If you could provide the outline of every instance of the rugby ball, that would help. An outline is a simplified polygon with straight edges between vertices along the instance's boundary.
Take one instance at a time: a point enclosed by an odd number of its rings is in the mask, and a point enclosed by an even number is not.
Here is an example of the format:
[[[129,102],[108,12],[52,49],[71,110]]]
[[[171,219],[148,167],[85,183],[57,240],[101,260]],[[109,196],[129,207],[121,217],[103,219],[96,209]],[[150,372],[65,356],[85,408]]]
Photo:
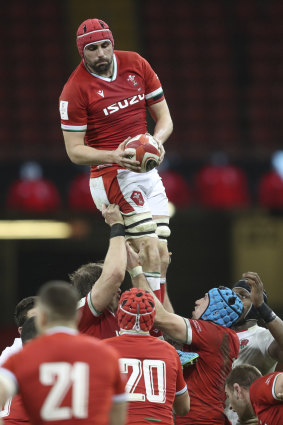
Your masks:
[[[155,140],[150,134],[140,134],[130,139],[126,144],[125,149],[126,157],[130,159],[136,160],[140,162],[141,172],[144,173],[149,171],[156,167],[159,163],[160,153],[157,142]]]

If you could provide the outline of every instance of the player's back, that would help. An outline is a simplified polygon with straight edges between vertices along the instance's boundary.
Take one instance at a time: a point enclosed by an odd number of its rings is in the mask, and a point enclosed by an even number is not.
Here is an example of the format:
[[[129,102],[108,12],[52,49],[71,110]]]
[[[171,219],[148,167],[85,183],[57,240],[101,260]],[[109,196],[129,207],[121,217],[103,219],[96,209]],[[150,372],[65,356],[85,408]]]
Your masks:
[[[117,353],[109,347],[105,347],[102,342],[94,338],[74,333],[69,329],[54,328],[52,333],[44,335],[32,341],[20,352],[8,360],[4,366],[16,376],[24,404],[32,423],[38,425],[47,423],[51,425],[84,424],[92,424],[103,425],[109,423],[109,411],[116,396],[122,397],[124,391],[119,371]]]
[[[208,424],[213,424],[217,425],[224,424],[226,420],[224,414],[225,392],[225,380],[232,368],[232,360],[238,356],[239,348],[239,341],[235,332],[228,328],[203,320],[189,320],[192,331],[192,341],[190,345],[184,345],[184,351],[197,351],[199,354],[198,362],[192,367],[188,367],[184,369],[184,376],[188,386],[191,402],[191,408],[189,414],[184,417],[176,417],[176,424],[180,425],[197,424],[201,425]]]
[[[159,422],[163,424],[173,424],[172,409],[176,393],[182,394],[187,389],[183,379],[180,361],[175,349],[169,344],[154,337],[147,335],[123,334],[117,337],[105,340],[104,343],[113,347],[118,351],[120,359],[120,368],[122,373],[127,379],[126,389],[128,393],[128,399],[129,403],[128,412],[128,424],[143,424],[153,422]]]

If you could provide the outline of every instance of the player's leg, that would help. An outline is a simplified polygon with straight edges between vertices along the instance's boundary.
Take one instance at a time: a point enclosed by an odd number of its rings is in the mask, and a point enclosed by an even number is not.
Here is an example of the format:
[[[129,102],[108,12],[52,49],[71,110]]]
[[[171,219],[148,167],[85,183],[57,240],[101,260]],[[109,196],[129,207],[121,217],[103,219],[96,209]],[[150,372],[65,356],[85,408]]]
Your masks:
[[[145,258],[143,268],[148,281],[151,288],[160,300],[160,261],[158,243],[158,238],[155,232],[157,225],[153,220],[144,190],[147,185],[151,184],[151,180],[144,174],[133,173],[128,170],[110,171],[101,177],[90,179],[90,187],[93,199],[98,209],[101,210],[103,202],[107,205],[111,203],[118,204],[124,217],[126,234],[126,238],[131,240],[132,244],[138,251],[141,243],[143,243]]]

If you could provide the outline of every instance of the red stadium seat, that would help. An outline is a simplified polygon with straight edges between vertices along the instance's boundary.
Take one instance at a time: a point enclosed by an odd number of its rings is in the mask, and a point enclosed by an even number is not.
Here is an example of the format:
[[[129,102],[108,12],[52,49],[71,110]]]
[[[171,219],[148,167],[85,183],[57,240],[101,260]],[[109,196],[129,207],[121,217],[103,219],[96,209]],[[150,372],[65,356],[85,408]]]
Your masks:
[[[59,209],[61,204],[59,194],[55,185],[48,180],[42,178],[35,180],[18,180],[13,183],[12,184],[8,191],[6,206],[9,210],[42,213],[53,212]]]
[[[76,176],[70,185],[68,193],[68,204],[71,209],[75,211],[86,211],[84,212],[91,211],[98,211],[94,203],[90,192],[89,181],[89,173],[84,173]]]
[[[170,170],[160,172],[160,175],[164,184],[167,196],[169,201],[173,203],[175,207],[180,208],[184,208],[188,206],[191,202],[191,191],[187,182],[185,178],[179,174]]]
[[[277,210],[283,210],[283,179],[276,171],[271,171],[263,175],[259,183],[258,198],[260,206],[266,208]]]
[[[208,165],[200,169],[195,178],[195,191],[196,197],[200,205],[204,207],[226,209],[242,207],[248,206],[250,202],[246,176],[242,170],[234,166],[230,165],[218,166],[212,165]]]

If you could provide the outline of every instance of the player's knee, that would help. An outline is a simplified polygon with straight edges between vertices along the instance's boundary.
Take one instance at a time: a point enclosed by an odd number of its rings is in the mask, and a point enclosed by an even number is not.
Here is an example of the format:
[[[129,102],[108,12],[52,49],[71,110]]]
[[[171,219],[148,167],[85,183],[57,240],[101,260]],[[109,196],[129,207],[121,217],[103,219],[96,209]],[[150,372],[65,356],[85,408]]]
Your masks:
[[[148,211],[148,213],[136,214],[129,216],[124,216],[125,228],[126,239],[134,239],[141,238],[145,237],[156,238],[156,232],[157,224],[153,220],[151,215]]]
[[[169,225],[169,217],[162,217],[160,218],[155,218],[154,220],[156,224],[156,233],[159,239],[162,240],[167,241],[171,233]]]

